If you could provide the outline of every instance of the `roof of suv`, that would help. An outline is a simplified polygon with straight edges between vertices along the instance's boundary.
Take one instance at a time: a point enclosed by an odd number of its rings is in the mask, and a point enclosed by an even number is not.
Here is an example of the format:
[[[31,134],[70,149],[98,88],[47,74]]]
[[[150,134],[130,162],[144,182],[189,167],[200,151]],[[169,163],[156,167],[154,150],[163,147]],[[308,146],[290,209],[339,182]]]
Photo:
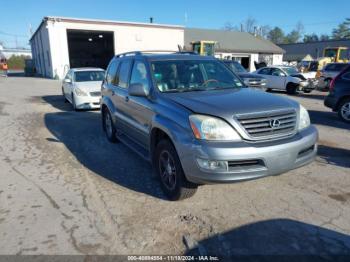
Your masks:
[[[105,71],[101,68],[93,67],[83,67],[79,68],[73,68],[70,70],[74,72],[87,71]]]
[[[115,58],[131,57],[135,58],[139,57],[143,57],[149,60],[214,60],[217,58],[210,56],[201,56],[197,54],[188,52],[182,52],[184,53],[179,52],[171,53],[155,53],[149,52],[151,53],[144,52],[146,53],[138,52],[129,52],[131,53],[127,53],[116,55]]]

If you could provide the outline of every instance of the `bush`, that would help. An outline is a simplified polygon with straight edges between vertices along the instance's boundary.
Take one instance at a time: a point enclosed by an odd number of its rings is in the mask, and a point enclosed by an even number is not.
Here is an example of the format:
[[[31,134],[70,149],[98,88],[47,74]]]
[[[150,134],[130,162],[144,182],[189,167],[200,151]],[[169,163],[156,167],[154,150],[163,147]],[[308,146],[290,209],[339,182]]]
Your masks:
[[[22,55],[18,56],[17,55],[13,55],[7,60],[8,68],[11,69],[19,69],[23,70],[25,66],[25,59],[30,58],[30,57]]]

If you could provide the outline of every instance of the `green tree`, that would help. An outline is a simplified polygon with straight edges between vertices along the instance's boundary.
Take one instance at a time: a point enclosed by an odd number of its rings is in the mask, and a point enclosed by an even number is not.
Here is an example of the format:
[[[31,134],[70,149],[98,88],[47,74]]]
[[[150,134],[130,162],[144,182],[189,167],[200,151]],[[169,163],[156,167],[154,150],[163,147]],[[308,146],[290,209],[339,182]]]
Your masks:
[[[287,34],[284,40],[284,43],[288,44],[291,43],[297,43],[301,37],[300,33],[296,30],[292,30],[291,32]]]
[[[330,40],[330,36],[325,34],[321,34],[323,35],[320,35],[319,40],[321,41],[325,41]]]
[[[24,69],[25,65],[25,59],[30,57],[22,55],[19,56],[17,55],[12,55],[7,61],[7,62],[9,69]]]
[[[319,38],[317,34],[313,33],[314,34],[305,34],[303,40],[304,43],[319,41]]]
[[[279,44],[284,42],[285,35],[282,29],[278,27],[274,27],[267,35],[267,38],[271,41],[276,44]]]
[[[337,28],[333,29],[332,34],[332,38],[337,40],[340,39],[350,39],[350,18],[347,18],[343,23],[339,24]]]

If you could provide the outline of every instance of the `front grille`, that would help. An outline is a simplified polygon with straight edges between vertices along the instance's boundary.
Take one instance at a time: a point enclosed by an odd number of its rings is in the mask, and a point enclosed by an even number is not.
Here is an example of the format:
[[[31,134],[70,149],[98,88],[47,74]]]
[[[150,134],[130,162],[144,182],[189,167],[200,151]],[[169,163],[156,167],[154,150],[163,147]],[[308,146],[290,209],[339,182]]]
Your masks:
[[[101,92],[97,91],[98,92],[90,92],[90,95],[93,96],[101,96]]]
[[[293,110],[291,111],[277,112],[273,112],[262,114],[258,114],[241,115],[237,117],[239,122],[249,136],[253,139],[260,140],[260,139],[275,138],[280,137],[287,136],[294,133],[296,127],[297,113]]]

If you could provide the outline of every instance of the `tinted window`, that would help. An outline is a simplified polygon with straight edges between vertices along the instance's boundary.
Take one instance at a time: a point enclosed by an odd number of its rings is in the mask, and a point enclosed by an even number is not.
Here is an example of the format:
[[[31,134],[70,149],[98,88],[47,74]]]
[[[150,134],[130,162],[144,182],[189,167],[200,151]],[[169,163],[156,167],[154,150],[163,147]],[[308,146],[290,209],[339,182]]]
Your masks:
[[[271,72],[270,68],[265,68],[261,69],[258,73],[259,74],[266,75],[270,75],[271,73]]]
[[[109,84],[115,84],[115,82],[116,74],[119,62],[118,62],[114,60],[115,61],[112,61],[107,70],[105,81]]]
[[[244,86],[240,81],[225,65],[218,61],[214,60],[165,60],[163,61],[155,61],[151,63],[151,70],[158,88],[162,92],[183,92],[196,90],[200,91],[218,89],[230,89]]]
[[[83,82],[98,81],[102,81],[104,77],[104,71],[77,71],[79,72],[75,72],[75,82]]]
[[[145,88],[148,88],[148,75],[146,65],[141,61],[135,61],[135,63],[134,63],[131,75],[130,84],[134,84],[138,83],[142,84]]]
[[[325,68],[326,71],[341,71],[348,65],[346,64],[328,64]]]
[[[123,88],[127,88],[127,85],[129,74],[131,62],[131,60],[126,60],[122,61],[120,66],[119,69],[116,79],[116,85]]]

